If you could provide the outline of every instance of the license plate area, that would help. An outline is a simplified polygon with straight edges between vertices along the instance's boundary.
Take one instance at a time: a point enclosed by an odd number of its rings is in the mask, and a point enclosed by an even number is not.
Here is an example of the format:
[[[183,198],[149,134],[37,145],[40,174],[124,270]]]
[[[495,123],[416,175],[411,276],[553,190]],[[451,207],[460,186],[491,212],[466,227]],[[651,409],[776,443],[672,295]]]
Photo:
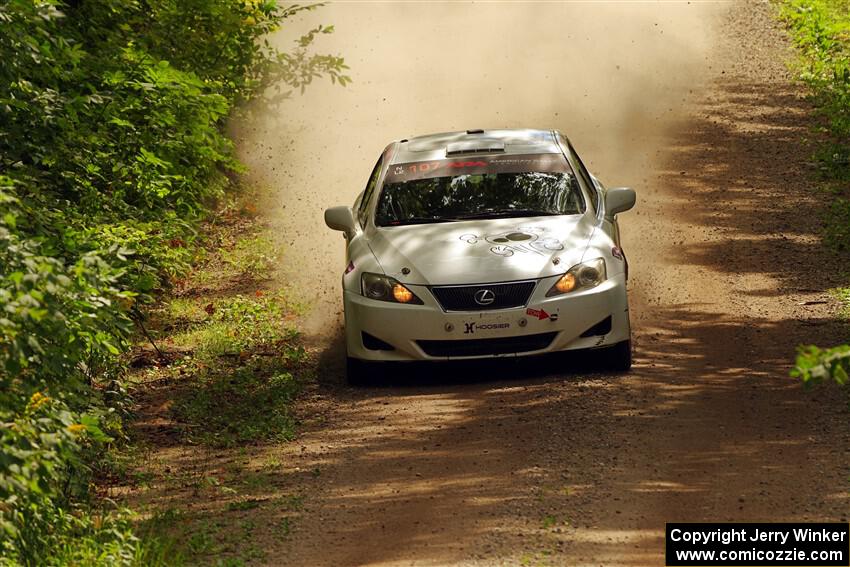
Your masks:
[[[460,338],[482,338],[506,336],[516,333],[519,328],[517,317],[510,317],[506,315],[497,315],[489,313],[479,313],[475,314],[467,314],[458,318],[454,335]]]

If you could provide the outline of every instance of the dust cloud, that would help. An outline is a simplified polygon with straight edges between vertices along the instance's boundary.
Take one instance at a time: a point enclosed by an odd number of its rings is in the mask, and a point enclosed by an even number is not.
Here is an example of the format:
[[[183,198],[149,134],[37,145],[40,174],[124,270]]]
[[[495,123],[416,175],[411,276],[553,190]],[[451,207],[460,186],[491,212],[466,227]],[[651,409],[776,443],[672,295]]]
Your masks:
[[[304,330],[309,334],[324,335],[338,331],[341,307],[339,284],[343,267],[343,236],[324,227],[323,212],[326,207],[354,202],[379,154],[389,141],[426,133],[473,128],[537,127],[559,129],[569,136],[591,170],[609,186],[628,185],[645,194],[653,160],[670,125],[681,116],[688,95],[699,91],[711,75],[712,21],[723,13],[724,3],[637,3],[633,2],[517,3],[365,3],[334,3],[297,20],[271,38],[274,44],[287,50],[293,39],[317,23],[334,24],[335,34],[318,38],[317,51],[344,55],[354,82],[343,89],[322,80],[274,108],[254,108],[254,117],[233,125],[240,158],[250,167],[249,180],[272,196],[268,211],[285,254],[279,277],[313,305]],[[629,243],[628,223],[624,237]]]

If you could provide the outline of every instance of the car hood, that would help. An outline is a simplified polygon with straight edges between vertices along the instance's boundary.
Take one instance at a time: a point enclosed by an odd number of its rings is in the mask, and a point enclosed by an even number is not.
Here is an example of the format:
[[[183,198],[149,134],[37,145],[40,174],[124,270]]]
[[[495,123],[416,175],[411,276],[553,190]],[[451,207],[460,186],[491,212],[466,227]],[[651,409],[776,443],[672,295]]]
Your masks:
[[[540,278],[564,273],[573,265],[580,262],[594,228],[594,223],[585,215],[473,220],[460,222],[425,224],[378,228],[369,240],[369,246],[386,273],[404,283],[427,285],[440,285],[493,282]]]

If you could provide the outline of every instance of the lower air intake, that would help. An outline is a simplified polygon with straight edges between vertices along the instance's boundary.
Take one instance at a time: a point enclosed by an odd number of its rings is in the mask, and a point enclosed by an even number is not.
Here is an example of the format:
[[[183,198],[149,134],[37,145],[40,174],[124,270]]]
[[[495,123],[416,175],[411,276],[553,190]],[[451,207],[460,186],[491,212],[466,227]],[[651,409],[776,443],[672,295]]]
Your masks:
[[[370,334],[363,331],[361,334],[363,345],[367,350],[382,351],[390,351],[395,350],[393,346]]]
[[[548,348],[556,336],[557,332],[503,338],[481,339],[451,340],[423,340],[417,341],[418,346],[429,356],[438,357],[460,357],[481,356],[530,352]]]
[[[611,332],[612,328],[612,318],[613,317],[609,316],[603,320],[585,331],[579,336],[584,337],[598,336],[605,335]]]

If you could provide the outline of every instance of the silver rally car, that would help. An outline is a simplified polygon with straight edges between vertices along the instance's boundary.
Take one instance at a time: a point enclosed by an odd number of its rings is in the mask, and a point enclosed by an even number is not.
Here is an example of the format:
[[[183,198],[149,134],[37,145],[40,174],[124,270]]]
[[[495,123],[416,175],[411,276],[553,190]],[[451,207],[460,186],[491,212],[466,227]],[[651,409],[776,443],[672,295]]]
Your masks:
[[[606,349],[605,363],[613,370],[627,371],[631,364],[630,322],[626,288],[628,267],[620,242],[616,215],[635,206],[635,193],[631,188],[606,188],[588,172],[567,138],[555,130],[474,130],[429,135],[392,142],[382,153],[353,207],[341,206],[325,210],[325,224],[344,233],[346,241],[346,265],[342,279],[349,380],[356,382],[367,379],[371,362],[464,359],[523,356],[578,349]]]

